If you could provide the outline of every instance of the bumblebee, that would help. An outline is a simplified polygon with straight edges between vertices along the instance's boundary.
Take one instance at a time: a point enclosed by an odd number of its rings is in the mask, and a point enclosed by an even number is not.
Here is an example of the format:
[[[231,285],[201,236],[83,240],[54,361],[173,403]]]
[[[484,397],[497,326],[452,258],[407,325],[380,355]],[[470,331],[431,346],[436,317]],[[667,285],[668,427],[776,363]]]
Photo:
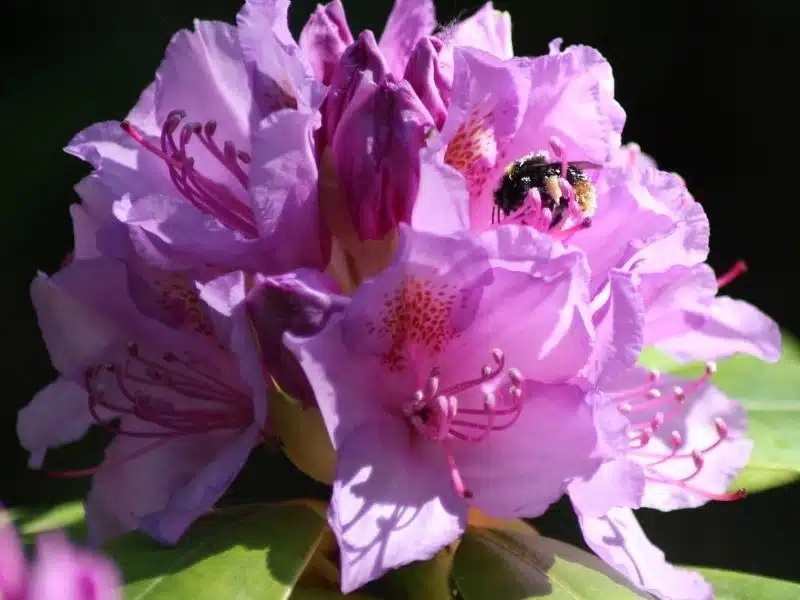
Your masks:
[[[568,207],[568,201],[562,197],[559,181],[561,174],[561,162],[548,162],[545,154],[531,154],[516,161],[507,167],[499,186],[495,189],[492,222],[499,221],[501,216],[508,216],[520,209],[525,203],[528,193],[533,189],[538,189],[543,207],[549,209],[553,215],[549,228],[553,229],[561,222]],[[591,217],[596,209],[596,198],[593,184],[583,171],[586,169],[599,168],[599,165],[587,162],[568,162],[565,177],[575,192],[575,199],[585,217]]]

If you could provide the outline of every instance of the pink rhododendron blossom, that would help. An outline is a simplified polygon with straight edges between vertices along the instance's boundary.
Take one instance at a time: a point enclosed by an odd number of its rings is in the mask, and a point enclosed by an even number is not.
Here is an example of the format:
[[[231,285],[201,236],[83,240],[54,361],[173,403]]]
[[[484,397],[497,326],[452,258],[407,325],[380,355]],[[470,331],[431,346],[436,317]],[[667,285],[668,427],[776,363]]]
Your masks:
[[[600,386],[606,397],[628,420],[628,441],[616,450],[618,458],[605,463],[589,481],[574,481],[568,489],[587,542],[601,557],[643,589],[665,599],[702,600],[713,597],[711,586],[696,573],[669,566],[660,550],[650,544],[631,510],[642,506],[666,511],[699,506],[709,501],[737,500],[744,491],[728,492],[729,486],[749,459],[752,442],[746,438],[747,412],[736,400],[728,398],[710,383],[716,366],[711,361],[697,380],[687,381],[636,368]],[[609,273],[624,272],[634,275],[644,308],[643,340],[681,360],[708,360],[744,353],[775,362],[781,350],[778,325],[749,304],[715,294],[744,268],[740,264],[718,279],[704,262],[708,253],[708,223],[702,208],[690,195],[681,177],[661,171],[634,145],[622,148],[596,178],[598,209],[591,226],[575,234],[569,242],[585,251],[592,270],[593,305],[602,305],[608,292]]]
[[[743,497],[744,491],[727,492],[730,485],[749,458],[753,443],[746,438],[747,418],[743,407],[717,390],[709,381],[714,371],[714,363],[709,363],[699,379],[687,381],[637,369],[632,369],[606,386],[605,396],[628,420],[626,442],[616,448],[618,457],[605,463],[590,479],[573,481],[569,487],[569,494],[578,516],[587,544],[602,558],[642,589],[666,600],[705,600],[713,598],[711,586],[697,573],[674,567],[665,561],[663,553],[647,540],[631,509],[645,507],[667,510],[697,507],[709,501],[730,501]]]
[[[360,240],[381,239],[401,222],[409,222],[421,180],[419,154],[432,127],[442,126],[450,100],[453,48],[462,43],[506,55],[510,53],[509,19],[486,5],[478,14],[448,29],[443,41],[431,36],[436,24],[431,0],[397,0],[378,42],[369,30],[353,36],[340,1],[322,6],[311,16],[296,44],[287,28],[289,0],[249,0],[237,16],[237,26],[197,20],[194,31],[182,31],[173,38],[155,78],[124,121],[95,124],[73,138],[66,150],[92,164],[116,219],[128,225],[139,241],[134,249],[154,265],[170,270],[218,273],[238,269],[274,273],[304,266],[324,269],[331,258],[331,241],[319,173],[329,156],[356,234]],[[104,252],[119,251],[113,235],[102,233]],[[291,243],[285,235],[303,237],[304,244]]]
[[[87,524],[94,543],[137,527],[162,540],[175,541],[195,518],[210,509],[230,483],[262,436],[266,414],[266,385],[256,351],[246,321],[234,310],[245,298],[244,282],[223,286],[214,281],[199,286],[176,273],[160,271],[139,263],[126,264],[100,256],[90,257],[91,220],[80,205],[73,209],[76,233],[76,260],[49,278],[41,273],[32,281],[31,292],[40,327],[53,363],[62,376],[44,389],[20,413],[16,429],[24,447],[29,450],[31,467],[41,468],[46,449],[80,439],[92,424],[100,424],[116,433],[101,466],[71,475],[92,474],[92,488],[87,501]]]
[[[580,387],[568,383],[581,371],[593,349],[595,334],[588,310],[585,263],[580,253],[567,251],[532,230],[515,226],[498,228],[476,237],[469,234],[442,236],[415,232],[403,225],[400,247],[393,263],[378,276],[362,284],[342,313],[334,314],[320,333],[302,338],[287,336],[287,343],[298,358],[310,382],[339,458],[329,519],[340,545],[343,590],[350,591],[394,567],[429,557],[458,537],[465,527],[468,505],[498,517],[537,516],[563,493],[566,478],[589,474],[598,466],[593,454],[605,432],[597,433],[598,420]],[[523,312],[537,314],[537,319],[519,319]]]
[[[583,162],[598,166],[606,162],[618,146],[625,115],[613,96],[613,81],[610,66],[596,50],[583,46],[573,46],[547,56],[505,59],[472,48],[458,47],[454,49],[454,71],[450,106],[440,135],[432,138],[431,144],[444,150],[443,160],[463,174],[469,186],[470,227],[474,231],[482,231],[496,222],[494,193],[511,163],[524,157],[538,154],[554,162]],[[564,237],[580,228],[591,215],[591,206],[583,206],[583,195],[562,180],[557,191],[566,214],[557,229],[550,227],[553,215],[546,215],[542,196],[532,192],[518,211],[501,220],[532,226]]]
[[[106,558],[73,546],[63,534],[54,532],[42,534],[37,538],[35,558],[28,565],[19,536],[11,524],[0,522],[0,597],[4,600],[122,600],[120,575],[114,564]]]
[[[76,135],[66,150],[91,163],[117,218],[151,240],[144,253],[152,262],[177,270],[211,264],[230,270],[241,268],[274,272],[303,265],[324,266],[328,250],[327,235],[317,212],[316,167],[309,139],[318,121],[323,91],[287,29],[288,0],[256,1],[248,1],[238,16],[239,27],[217,22],[195,21],[195,31],[181,31],[173,37],[153,83],[142,94],[125,121],[98,123]],[[286,243],[283,235],[303,236],[304,244]]]

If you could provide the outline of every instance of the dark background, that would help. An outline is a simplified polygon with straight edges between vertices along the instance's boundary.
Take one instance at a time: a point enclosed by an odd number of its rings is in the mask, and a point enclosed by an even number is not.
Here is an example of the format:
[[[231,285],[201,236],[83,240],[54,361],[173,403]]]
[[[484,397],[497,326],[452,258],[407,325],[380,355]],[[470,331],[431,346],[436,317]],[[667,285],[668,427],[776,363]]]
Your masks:
[[[791,17],[776,3],[717,3],[686,0],[616,1],[612,3],[583,0],[562,3],[512,0],[495,2],[495,7],[512,11],[515,52],[519,55],[545,54],[548,40],[561,35],[567,44],[584,43],[598,48],[614,66],[617,97],[629,114],[624,141],[636,141],[666,169],[680,172],[712,221],[711,265],[720,272],[742,257],[749,263],[750,272],[730,286],[729,293],[755,303],[793,333],[800,333],[800,315],[792,286],[797,272],[798,248],[793,194],[794,169],[781,153],[795,73],[787,68],[790,36],[779,35],[778,27]],[[72,244],[67,205],[77,200],[71,188],[89,168],[60,151],[72,135],[95,121],[123,118],[152,77],[172,33],[191,24],[192,17],[233,21],[240,0],[6,1],[1,39],[3,72],[0,81],[0,130],[2,134],[2,272],[5,283],[0,313],[4,345],[0,410],[0,498],[12,506],[50,504],[83,494],[88,482],[56,480],[27,470],[13,431],[16,411],[54,375],[37,331],[26,288],[37,269],[52,273]],[[672,560],[800,580],[800,556],[793,546],[799,538],[800,484],[749,497],[743,501],[668,514],[641,512],[648,531]],[[369,28],[379,31],[391,6],[390,0],[344,0],[352,31]],[[54,468],[79,468],[99,461],[102,438],[95,433],[88,445],[60,453]],[[569,509],[561,503],[538,523],[542,531],[578,542],[577,526],[564,526]],[[250,497],[268,478],[260,469],[264,453],[259,453],[232,491],[235,497]],[[481,3],[464,0],[437,1],[440,23],[468,15]],[[314,2],[295,0],[291,16],[293,32],[298,33]],[[285,463],[279,477],[298,477]],[[319,489],[303,484],[310,494]]]

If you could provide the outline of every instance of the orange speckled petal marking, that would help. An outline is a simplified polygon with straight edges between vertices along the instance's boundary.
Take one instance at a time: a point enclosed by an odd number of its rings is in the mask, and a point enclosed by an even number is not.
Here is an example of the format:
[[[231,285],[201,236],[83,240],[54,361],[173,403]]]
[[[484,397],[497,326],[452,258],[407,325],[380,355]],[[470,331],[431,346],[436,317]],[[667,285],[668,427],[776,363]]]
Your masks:
[[[448,145],[445,154],[445,162],[462,173],[468,183],[468,187],[471,197],[479,197],[483,192],[491,174],[502,158],[502,153],[500,149],[493,125],[493,117],[491,111],[487,113],[473,108],[464,122],[459,128],[455,136]]]
[[[431,354],[439,354],[457,333],[453,325],[453,315],[467,299],[460,287],[446,281],[436,281],[411,275],[403,278],[401,283],[394,291],[384,294],[383,308],[377,321],[372,321],[368,324],[367,332],[388,337],[391,341],[390,345],[380,356],[381,362],[393,372],[403,371],[408,365],[409,354],[419,350]]]

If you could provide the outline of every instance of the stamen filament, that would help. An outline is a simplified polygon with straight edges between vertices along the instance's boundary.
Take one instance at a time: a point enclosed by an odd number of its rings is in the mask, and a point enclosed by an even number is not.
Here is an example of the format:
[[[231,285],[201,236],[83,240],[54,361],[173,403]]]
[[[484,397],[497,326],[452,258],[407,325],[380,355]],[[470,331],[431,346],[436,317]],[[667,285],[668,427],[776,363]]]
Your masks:
[[[257,237],[258,231],[251,207],[241,200],[225,185],[216,182],[198,172],[193,159],[188,157],[187,149],[192,137],[196,137],[203,146],[227,171],[231,173],[246,192],[249,184],[249,177],[240,164],[250,164],[250,155],[246,152],[238,150],[232,142],[226,141],[221,150],[214,137],[217,127],[216,121],[209,121],[204,124],[191,122],[185,124],[181,130],[176,144],[174,136],[180,124],[186,117],[186,111],[175,110],[168,115],[160,134],[160,149],[149,140],[128,121],[121,122],[122,129],[144,148],[162,160],[166,165],[170,179],[178,192],[199,210],[214,216],[227,226],[250,237]]]
[[[728,271],[721,276],[717,278],[717,285],[720,289],[728,285],[738,277],[746,272],[748,268],[745,261],[739,260]]]
[[[422,437],[441,444],[444,451],[454,488],[464,498],[472,498],[472,492],[464,485],[450,445],[453,440],[463,443],[474,444],[484,442],[494,432],[505,430],[512,426],[519,418],[523,405],[521,389],[523,378],[519,370],[511,368],[506,371],[509,382],[508,388],[488,390],[487,386],[496,382],[505,369],[506,362],[502,351],[495,349],[491,354],[497,367],[483,366],[480,377],[471,379],[440,389],[440,370],[434,367],[421,389],[416,390],[412,398],[402,409],[413,430]],[[457,395],[477,387],[483,389],[483,405],[481,409],[460,407]],[[497,408],[498,400],[510,400],[510,404],[502,408]],[[505,416],[503,422],[497,421]]]

